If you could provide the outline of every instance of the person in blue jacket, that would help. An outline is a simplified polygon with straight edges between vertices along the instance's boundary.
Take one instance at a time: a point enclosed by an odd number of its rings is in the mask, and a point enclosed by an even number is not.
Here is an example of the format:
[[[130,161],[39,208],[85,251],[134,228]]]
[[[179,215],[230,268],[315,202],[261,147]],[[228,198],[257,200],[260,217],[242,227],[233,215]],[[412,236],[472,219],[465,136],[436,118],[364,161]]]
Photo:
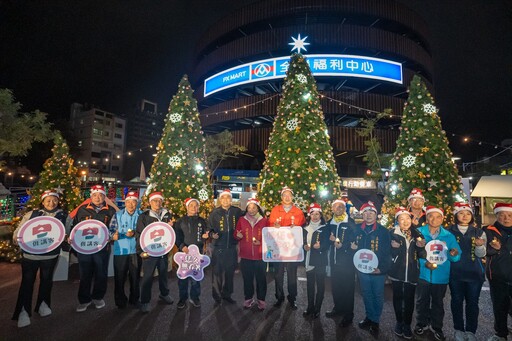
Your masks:
[[[461,254],[461,250],[453,234],[446,230],[442,225],[444,217],[444,210],[433,206],[428,206],[426,212],[426,218],[427,224],[418,228],[419,232],[424,236],[424,240],[420,240],[419,246],[425,244],[426,248],[426,258],[420,258],[420,274],[417,288],[416,317],[416,326],[414,331],[418,335],[423,335],[429,324],[436,340],[445,340],[443,331],[444,305],[443,301],[445,296],[450,277],[450,263],[459,261]],[[436,242],[429,244],[427,244],[435,239]]]

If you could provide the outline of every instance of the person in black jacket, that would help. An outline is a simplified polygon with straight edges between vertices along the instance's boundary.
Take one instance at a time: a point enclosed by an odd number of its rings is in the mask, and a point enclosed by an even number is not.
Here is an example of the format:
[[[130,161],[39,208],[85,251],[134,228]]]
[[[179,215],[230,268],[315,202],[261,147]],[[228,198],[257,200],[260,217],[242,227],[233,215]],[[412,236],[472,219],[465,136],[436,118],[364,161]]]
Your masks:
[[[365,319],[359,322],[359,327],[363,329],[368,329],[373,336],[378,335],[380,318],[382,313],[384,298],[384,287],[386,275],[390,267],[391,259],[390,253],[391,245],[389,230],[377,223],[377,207],[370,201],[362,205],[360,210],[364,222],[356,227],[356,242],[351,246],[359,250],[365,249],[373,251],[376,255],[378,260],[378,268],[375,268],[372,273],[367,273],[359,272],[358,275],[366,313]]]
[[[179,250],[182,252],[188,253],[188,247],[192,244],[196,245],[202,252],[205,241],[203,240],[208,238],[207,225],[206,221],[202,218],[198,216],[199,204],[199,200],[192,198],[188,198],[185,200],[185,204],[187,211],[187,215],[181,218],[173,225],[176,233],[176,244]],[[200,281],[196,281],[190,277],[185,279],[178,279],[179,297],[180,298],[176,308],[181,309],[185,307],[187,299],[189,299],[189,282],[190,284],[190,303],[196,307],[200,307],[201,303],[199,297],[201,292]]]
[[[164,198],[161,192],[152,192],[149,196],[150,209],[140,214],[137,222],[137,226],[135,235],[137,242],[137,253],[142,257],[142,265],[143,277],[140,284],[141,289],[140,302],[141,304],[140,309],[142,313],[149,313],[149,303],[151,300],[151,291],[153,280],[154,269],[158,269],[159,287],[160,293],[159,298],[167,304],[172,304],[173,300],[169,294],[168,281],[168,254],[157,257],[150,256],[142,250],[140,243],[140,236],[145,227],[152,223],[160,221],[165,223],[172,224],[172,214],[167,209],[163,208],[163,202]]]
[[[488,226],[484,229],[487,236],[487,262],[486,273],[490,286],[490,290],[495,322],[495,330],[496,334],[489,339],[489,341],[506,341],[508,333],[507,320],[512,294],[512,204],[508,203],[496,203],[494,210],[497,220],[493,225]]]
[[[213,276],[212,283],[212,295],[217,305],[220,304],[222,299],[231,304],[236,303],[232,298],[233,288],[234,274],[237,263],[237,241],[234,237],[234,231],[239,218],[243,215],[242,209],[232,206],[232,195],[229,190],[225,190],[219,194],[220,207],[215,208],[211,213],[208,220],[210,231],[210,237],[213,239],[212,244],[213,249],[212,254],[212,272]]]
[[[423,239],[416,228],[412,227],[412,214],[404,207],[399,207],[395,215],[396,224],[394,228],[390,230],[392,263],[388,275],[392,282],[393,294],[393,303],[396,319],[396,323],[394,331],[396,335],[409,339],[413,337],[411,326],[412,318],[414,310],[415,292],[419,274],[419,269],[418,260],[425,248],[417,246],[418,238]]]
[[[79,265],[80,281],[78,295],[79,304],[75,311],[83,313],[92,302],[98,310],[105,306],[105,302],[103,299],[107,289],[108,272],[108,268],[110,252],[110,244],[107,244],[103,249],[93,254],[83,254],[77,251],[77,256]],[[73,227],[82,221],[92,219],[100,221],[108,227],[113,216],[116,212],[116,209],[106,203],[106,194],[104,186],[100,185],[91,186],[91,199],[90,203],[80,206],[73,221]],[[94,285],[91,292],[93,278],[94,276]]]
[[[324,315],[328,317],[343,316],[338,326],[346,327],[352,324],[354,312],[355,268],[353,265],[353,257],[355,252],[351,247],[351,243],[355,241],[355,223],[346,210],[346,205],[344,199],[335,199],[332,204],[333,217],[326,227],[329,228],[330,240],[329,261],[331,272],[331,287],[333,298],[334,307]]]
[[[322,214],[321,205],[314,203],[310,205],[308,214],[309,220],[303,228],[304,244],[304,249],[306,252],[305,261],[305,265],[307,281],[307,288],[308,304],[307,308],[303,313],[303,317],[309,317],[318,318],[320,314],[321,306],[324,298],[326,269],[328,259],[327,255],[330,244],[329,239],[329,234],[330,230],[325,226],[325,222]],[[316,288],[316,296],[315,293],[315,286]]]

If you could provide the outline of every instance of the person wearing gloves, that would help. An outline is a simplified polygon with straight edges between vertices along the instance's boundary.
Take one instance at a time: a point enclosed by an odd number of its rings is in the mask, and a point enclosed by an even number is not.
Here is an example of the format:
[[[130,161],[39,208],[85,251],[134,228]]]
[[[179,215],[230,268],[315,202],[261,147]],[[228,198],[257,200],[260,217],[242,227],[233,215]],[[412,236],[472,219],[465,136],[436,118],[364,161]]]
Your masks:
[[[262,259],[262,229],[268,226],[268,221],[265,217],[259,201],[254,198],[247,200],[246,210],[246,214],[239,219],[234,234],[235,238],[239,241],[239,255],[241,259],[240,265],[244,284],[244,308],[248,309],[256,304],[259,310],[264,310],[266,306],[265,300],[267,288],[266,275],[266,264]],[[253,298],[255,290],[254,283],[256,281],[256,299]]]
[[[21,263],[22,277],[15,309],[12,320],[17,320],[17,324],[19,328],[25,327],[31,324],[30,318],[32,315],[32,301],[34,284],[39,270],[39,289],[35,309],[42,318],[52,314],[51,305],[51,296],[53,281],[53,273],[57,263],[61,248],[60,246],[49,252],[42,254],[33,254],[23,251]],[[42,216],[51,216],[61,221],[68,231],[71,222],[68,214],[61,209],[59,205],[59,194],[53,190],[47,190],[42,193],[40,207],[25,214],[13,234],[13,241],[15,245],[18,245],[17,235],[19,230],[25,223],[31,219]]]
[[[475,334],[478,326],[479,304],[479,299],[482,286],[485,279],[485,267],[482,263],[482,259],[486,254],[486,247],[487,239],[484,231],[480,228],[474,226],[474,221],[473,210],[468,203],[456,202],[454,205],[454,214],[455,224],[448,229],[455,237],[462,251],[461,257],[459,261],[451,265],[449,286],[451,295],[451,308],[455,332],[454,337],[455,341],[477,341]],[[466,302],[466,326],[464,323],[464,299]]]
[[[120,309],[124,309],[128,303],[135,306],[139,300],[140,291],[139,284],[141,264],[141,260],[136,251],[136,244],[135,233],[137,220],[141,212],[137,207],[139,197],[137,191],[130,191],[126,194],[125,201],[125,208],[116,212],[110,223],[109,230],[110,236],[114,243],[113,259],[114,271],[114,298],[116,306]],[[129,297],[126,296],[124,286],[127,278],[129,279],[130,291]]]
[[[373,251],[376,255],[378,260],[378,267],[373,272],[369,274],[358,272],[359,281],[365,307],[366,315],[365,319],[359,322],[360,328],[369,330],[372,335],[377,336],[379,332],[379,324],[384,302],[384,287],[386,275],[391,265],[391,244],[389,231],[384,227],[377,223],[377,216],[378,212],[373,202],[369,201],[361,206],[360,210],[364,222],[356,227],[356,242],[351,244],[352,248],[357,250],[366,249]]]
[[[326,268],[328,261],[328,251],[331,243],[329,242],[330,230],[325,224],[320,204],[312,203],[308,209],[309,220],[303,228],[305,259],[305,265],[307,281],[307,291],[308,303],[307,308],[303,313],[303,317],[319,318],[321,307],[324,297],[325,287]]]
[[[331,272],[331,287],[334,305],[333,308],[325,313],[326,317],[342,316],[339,326],[343,328],[352,324],[354,313],[355,269],[353,262],[354,251],[351,247],[351,243],[355,241],[355,222],[350,216],[347,210],[344,198],[334,200],[332,203],[333,216],[326,228],[329,228],[330,240],[329,261]]]
[[[269,219],[269,225],[277,228],[284,226],[289,226],[291,227],[304,225],[305,221],[304,213],[297,207],[293,203],[293,190],[287,186],[284,186],[281,190],[281,204],[274,207],[271,212]],[[280,262],[274,263],[275,271],[275,296],[277,300],[274,305],[274,307],[280,307],[284,301],[284,274],[286,269],[288,284],[288,296],[287,296],[289,307],[293,310],[297,309],[296,301],[297,293],[297,272],[298,262]]]
[[[232,206],[232,195],[231,190],[227,189],[219,194],[218,199],[220,206],[214,209],[209,216],[208,221],[210,232],[210,236],[212,239],[212,287],[212,294],[216,305],[221,304],[223,300],[230,304],[236,303],[232,296],[234,285],[234,275],[237,264],[237,241],[233,235],[239,219],[242,215],[242,209]]]
[[[388,273],[389,277],[392,282],[393,296],[393,303],[396,319],[396,323],[394,331],[397,336],[401,336],[407,339],[412,339],[413,336],[411,326],[414,309],[415,291],[419,276],[419,268],[418,261],[424,248],[417,246],[417,239],[422,237],[415,228],[412,228],[412,214],[404,207],[399,207],[395,214],[396,226],[390,230],[392,264]]]
[[[408,197],[409,211],[412,216],[412,227],[417,228],[426,224],[426,217],[424,208],[425,200],[422,190],[417,188],[413,188],[410,193]]]
[[[181,252],[188,253],[188,247],[192,244],[196,245],[202,253],[204,245],[204,240],[208,238],[207,224],[205,220],[198,215],[200,205],[199,200],[192,198],[187,198],[185,201],[185,206],[187,211],[187,215],[179,219],[174,225],[176,236],[176,245]],[[200,298],[201,288],[200,281],[196,281],[192,278],[178,279],[179,299],[177,306],[178,309],[182,309],[185,307],[187,300],[195,307],[201,307]],[[190,295],[189,292],[189,282],[190,284]]]
[[[140,301],[140,309],[142,313],[148,313],[150,310],[149,303],[151,300],[151,295],[153,280],[154,269],[158,269],[159,288],[160,292],[159,298],[167,304],[172,304],[173,300],[169,294],[168,281],[168,254],[157,257],[150,256],[142,250],[140,243],[140,235],[147,226],[155,222],[162,222],[172,224],[172,213],[163,207],[164,198],[162,192],[152,192],[149,196],[149,200],[150,208],[139,215],[137,222],[136,234],[137,246],[137,253],[142,257],[142,266],[143,276],[140,284],[141,288]]]
[[[494,212],[496,216],[496,222],[484,228],[487,236],[487,263],[486,274],[489,282],[491,298],[493,306],[495,334],[488,339],[490,341],[506,341],[509,332],[507,326],[507,319],[512,297],[512,203],[495,203]]]
[[[440,208],[432,206],[428,206],[426,210],[426,218],[427,224],[418,228],[418,231],[425,237],[417,244],[422,247],[435,239],[439,243],[434,243],[426,247],[426,257],[439,258],[443,258],[445,262],[439,263],[431,262],[424,258],[420,258],[420,274],[417,289],[416,314],[416,324],[414,332],[418,335],[423,335],[429,324],[436,340],[445,340],[443,331],[444,307],[443,301],[445,296],[450,277],[451,263],[458,262],[461,256],[461,250],[453,234],[446,230],[442,225],[444,217],[444,211]]]

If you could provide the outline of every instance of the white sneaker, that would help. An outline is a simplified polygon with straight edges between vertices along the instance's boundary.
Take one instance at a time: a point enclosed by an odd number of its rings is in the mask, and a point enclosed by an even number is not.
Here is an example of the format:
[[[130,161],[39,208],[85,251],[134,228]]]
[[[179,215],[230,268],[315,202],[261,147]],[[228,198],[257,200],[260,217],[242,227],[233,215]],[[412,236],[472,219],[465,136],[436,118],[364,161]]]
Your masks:
[[[30,318],[28,314],[23,307],[22,310],[19,315],[18,318],[18,328],[22,328],[27,326],[31,324]]]
[[[474,333],[470,332],[467,331],[466,334],[466,340],[469,341],[477,341],[476,335]]]
[[[507,338],[506,337],[502,337],[495,335],[491,336],[487,341],[507,341]]]
[[[466,341],[466,336],[465,332],[459,330],[455,330],[454,335],[454,340],[457,341]]]
[[[98,300],[92,300],[92,301],[94,304],[96,308],[97,309],[102,309],[106,305],[104,300],[102,299]]]
[[[86,311],[88,307],[91,303],[92,302],[88,302],[88,303],[79,304],[76,309],[76,312],[82,312]]]
[[[52,313],[52,311],[44,301],[43,301],[40,306],[38,312],[41,317],[45,317],[51,315]]]

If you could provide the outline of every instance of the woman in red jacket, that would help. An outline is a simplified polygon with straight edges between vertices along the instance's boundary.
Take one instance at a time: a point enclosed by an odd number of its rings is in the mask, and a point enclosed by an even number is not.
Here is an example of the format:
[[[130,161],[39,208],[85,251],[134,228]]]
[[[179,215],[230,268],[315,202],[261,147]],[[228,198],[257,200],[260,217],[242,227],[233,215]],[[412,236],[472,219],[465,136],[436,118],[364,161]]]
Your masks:
[[[244,297],[245,295],[244,308],[249,309],[252,305],[257,304],[259,310],[264,310],[266,306],[265,299],[267,289],[266,278],[266,264],[262,259],[262,249],[261,244],[263,227],[269,226],[267,218],[264,217],[263,211],[258,200],[254,198],[250,198],[247,203],[245,215],[239,219],[234,232],[235,239],[239,240],[239,255],[241,259],[240,265],[243,277],[244,285]],[[254,294],[254,280],[256,283],[256,299],[253,298]]]

